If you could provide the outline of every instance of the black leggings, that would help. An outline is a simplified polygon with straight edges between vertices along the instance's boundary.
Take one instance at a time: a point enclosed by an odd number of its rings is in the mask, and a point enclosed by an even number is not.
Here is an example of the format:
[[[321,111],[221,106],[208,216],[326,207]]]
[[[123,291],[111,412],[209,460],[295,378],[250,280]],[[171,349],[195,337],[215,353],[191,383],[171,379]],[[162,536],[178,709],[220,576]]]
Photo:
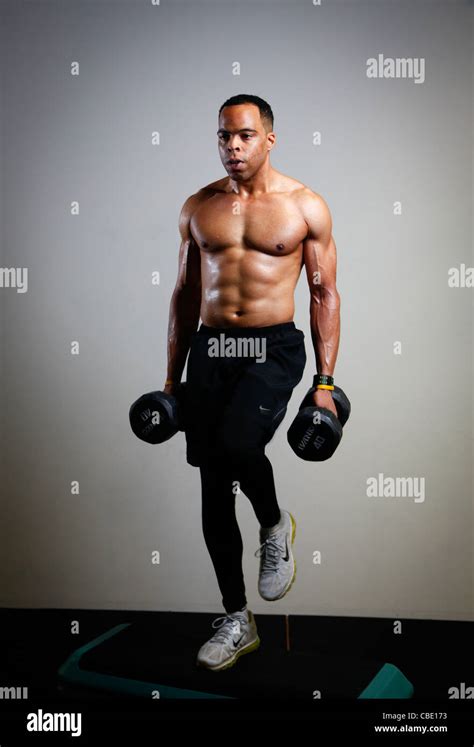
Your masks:
[[[277,500],[271,463],[263,452],[253,463],[243,465],[240,470],[221,464],[202,464],[200,468],[202,495],[202,525],[205,541],[214,567],[222,597],[223,606],[228,613],[237,611],[247,604],[242,567],[243,544],[236,516],[235,503],[239,490],[244,492],[250,501],[261,526],[270,527],[278,523],[280,519],[280,511]]]

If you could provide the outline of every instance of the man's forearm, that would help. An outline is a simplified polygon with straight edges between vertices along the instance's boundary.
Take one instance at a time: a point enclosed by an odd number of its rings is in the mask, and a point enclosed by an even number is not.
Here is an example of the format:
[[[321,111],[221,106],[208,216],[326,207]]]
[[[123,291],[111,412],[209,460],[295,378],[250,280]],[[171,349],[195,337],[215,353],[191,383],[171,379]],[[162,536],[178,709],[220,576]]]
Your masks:
[[[167,379],[176,384],[180,383],[186,360],[192,335],[196,332],[199,323],[201,298],[200,289],[186,287],[174,291],[170,304],[167,346],[168,363],[167,368]]]
[[[310,305],[310,322],[312,339],[315,355],[317,372],[321,374],[333,375],[339,347],[340,329],[340,298],[338,292],[333,290],[322,290],[317,297],[312,297]]]

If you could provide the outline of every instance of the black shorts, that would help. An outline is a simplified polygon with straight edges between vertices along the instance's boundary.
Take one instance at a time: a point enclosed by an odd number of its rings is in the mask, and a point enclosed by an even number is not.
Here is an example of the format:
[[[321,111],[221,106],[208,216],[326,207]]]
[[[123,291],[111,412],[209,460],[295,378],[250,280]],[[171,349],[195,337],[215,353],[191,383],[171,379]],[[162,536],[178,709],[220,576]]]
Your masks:
[[[210,327],[202,324],[192,338],[187,367],[184,408],[184,426],[187,448],[187,463],[197,467],[215,453],[221,442],[223,433],[243,448],[263,448],[271,439],[284,416],[293,390],[302,378],[306,362],[304,333],[295,327],[294,321],[263,327],[230,328]]]

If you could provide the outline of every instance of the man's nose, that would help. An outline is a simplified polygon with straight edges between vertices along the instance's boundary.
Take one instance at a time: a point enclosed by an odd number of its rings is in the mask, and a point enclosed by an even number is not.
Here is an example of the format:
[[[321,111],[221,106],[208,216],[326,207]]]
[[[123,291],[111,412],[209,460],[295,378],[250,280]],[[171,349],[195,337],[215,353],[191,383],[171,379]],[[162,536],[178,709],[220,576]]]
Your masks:
[[[239,149],[240,145],[240,139],[238,135],[234,135],[236,136],[230,136],[228,141],[227,148],[229,152],[230,152],[236,149]]]

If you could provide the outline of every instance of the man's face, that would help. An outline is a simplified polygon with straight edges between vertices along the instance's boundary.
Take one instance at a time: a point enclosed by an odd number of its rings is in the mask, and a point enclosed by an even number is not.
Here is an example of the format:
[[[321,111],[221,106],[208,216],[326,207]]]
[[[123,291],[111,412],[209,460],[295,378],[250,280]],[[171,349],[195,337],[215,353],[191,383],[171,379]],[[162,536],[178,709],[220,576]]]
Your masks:
[[[257,106],[253,104],[241,104],[223,107],[219,119],[218,143],[220,158],[229,176],[237,181],[250,178],[260,168],[273,144],[275,138],[274,133],[266,133],[260,117],[260,112]],[[234,159],[239,162],[235,164],[231,163]]]

